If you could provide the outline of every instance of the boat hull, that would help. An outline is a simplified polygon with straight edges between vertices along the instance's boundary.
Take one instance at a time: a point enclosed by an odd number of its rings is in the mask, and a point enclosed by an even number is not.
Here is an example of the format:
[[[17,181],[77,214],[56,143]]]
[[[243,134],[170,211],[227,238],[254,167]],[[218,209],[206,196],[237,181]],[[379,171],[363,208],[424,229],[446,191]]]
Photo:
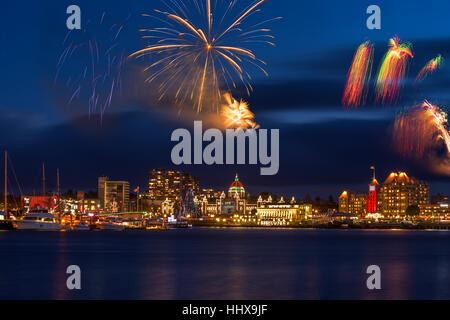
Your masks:
[[[9,220],[0,220],[0,230],[14,230],[15,228],[13,221]]]
[[[51,231],[55,231],[62,230],[63,228],[62,224],[51,222],[33,221],[23,220],[19,220],[17,221],[16,222],[18,231],[19,230],[41,230],[45,231],[46,230]]]
[[[122,231],[126,228],[122,225],[107,223],[101,223],[97,225],[98,229],[103,230],[118,231]]]
[[[89,231],[91,230],[89,226],[87,225],[74,225],[72,228],[72,230],[77,231]]]

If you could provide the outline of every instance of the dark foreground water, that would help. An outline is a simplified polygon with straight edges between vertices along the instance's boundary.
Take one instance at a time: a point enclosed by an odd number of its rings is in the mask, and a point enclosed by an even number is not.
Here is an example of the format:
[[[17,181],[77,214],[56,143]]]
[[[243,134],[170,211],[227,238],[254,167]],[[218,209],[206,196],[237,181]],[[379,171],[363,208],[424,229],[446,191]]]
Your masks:
[[[195,229],[189,230],[104,232],[0,232],[0,299],[234,299],[450,299],[450,231],[383,231],[331,230]],[[382,274],[381,281],[382,290],[374,292],[366,288],[366,268],[370,265],[380,265]],[[81,291],[69,291],[66,286],[66,268],[70,265],[78,265],[82,269]]]

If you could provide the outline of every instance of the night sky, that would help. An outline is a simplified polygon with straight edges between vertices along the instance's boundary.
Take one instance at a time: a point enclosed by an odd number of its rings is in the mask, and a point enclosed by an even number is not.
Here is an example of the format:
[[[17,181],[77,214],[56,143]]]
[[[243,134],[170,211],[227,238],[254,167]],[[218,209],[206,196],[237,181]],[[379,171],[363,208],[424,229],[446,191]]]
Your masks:
[[[379,181],[384,181],[391,170],[403,170],[412,176],[429,181],[432,192],[450,193],[449,178],[435,173],[421,163],[403,158],[394,151],[389,134],[395,114],[401,108],[416,104],[426,99],[439,106],[449,105],[450,63],[422,83],[419,88],[413,87],[411,81],[427,61],[440,54],[450,62],[450,3],[446,1],[300,1],[270,0],[263,7],[265,18],[283,16],[282,20],[270,24],[278,47],[257,47],[258,56],[268,62],[269,79],[256,72],[253,83],[254,91],[250,97],[245,97],[262,128],[280,128],[280,170],[277,176],[259,176],[259,166],[183,166],[178,169],[198,175],[202,188],[227,189],[237,171],[248,192],[270,191],[289,197],[293,195],[299,197],[307,194],[337,197],[344,187],[365,192],[371,173],[370,166],[376,166]],[[159,0],[95,1],[44,1],[2,2],[1,41],[0,115],[1,149],[8,149],[18,179],[25,192],[40,191],[41,163],[46,163],[48,189],[56,189],[56,167],[61,169],[61,185],[63,189],[96,190],[97,176],[106,175],[113,179],[124,179],[146,191],[149,170],[156,168],[175,168],[170,159],[172,131],[177,128],[193,128],[192,117],[177,116],[176,109],[170,106],[154,104],[148,97],[154,88],[143,83],[137,75],[138,64],[132,62],[123,78],[124,84],[123,94],[107,109],[101,121],[97,115],[88,116],[88,105],[83,101],[68,103],[72,94],[62,81],[54,81],[58,59],[63,49],[62,43],[66,35],[67,5],[78,4],[82,12],[82,28],[88,20],[98,19],[104,11],[113,22],[125,22],[120,44],[128,55],[144,46],[137,29],[150,26],[139,14],[165,8]],[[355,50],[365,39],[375,42],[374,71],[385,52],[389,38],[395,35],[413,43],[415,55],[410,67],[408,80],[397,107],[365,106],[349,113],[340,104],[346,77]],[[382,14],[382,30],[366,29],[366,8],[372,4],[380,5]],[[14,176],[11,176],[12,191],[18,192]],[[72,61],[74,70],[80,68],[76,56]]]

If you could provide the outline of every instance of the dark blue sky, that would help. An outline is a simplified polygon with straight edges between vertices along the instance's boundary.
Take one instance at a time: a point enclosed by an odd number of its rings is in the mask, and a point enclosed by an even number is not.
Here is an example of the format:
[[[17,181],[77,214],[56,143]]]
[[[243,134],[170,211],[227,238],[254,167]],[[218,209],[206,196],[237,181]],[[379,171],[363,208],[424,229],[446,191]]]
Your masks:
[[[280,173],[274,177],[259,176],[259,167],[181,167],[180,169],[199,175],[202,187],[226,188],[238,171],[249,192],[272,191],[291,196],[338,194],[345,187],[365,191],[370,172],[369,167],[374,164],[382,181],[391,170],[405,170],[411,175],[429,181],[433,192],[450,193],[449,177],[438,175],[422,164],[401,158],[391,147],[389,129],[398,108],[413,105],[425,98],[438,105],[449,105],[450,63],[416,89],[406,84],[397,108],[367,107],[347,113],[340,104],[345,78],[355,50],[360,43],[368,39],[375,42],[375,68],[386,49],[389,38],[395,35],[414,44],[415,57],[410,68],[410,75],[414,77],[427,61],[439,54],[450,60],[450,3],[446,1],[299,1],[269,0],[263,7],[266,18],[282,16],[283,20],[271,24],[277,48],[261,47],[254,50],[267,62],[270,79],[255,73],[253,94],[247,99],[263,128],[279,128],[281,136]],[[65,12],[68,5],[78,4],[82,11],[82,28],[87,25],[91,33],[101,33],[89,21],[97,20],[105,11],[110,23],[125,22],[120,44],[127,55],[142,47],[137,29],[148,26],[140,14],[165,7],[159,0],[97,1],[51,1],[2,2],[1,34],[0,123],[2,149],[9,149],[19,181],[26,191],[40,190],[40,162],[46,161],[48,186],[54,189],[57,166],[61,171],[61,184],[64,189],[95,189],[97,175],[107,175],[115,179],[127,179],[134,185],[146,186],[149,170],[159,167],[173,168],[170,159],[170,135],[173,129],[180,127],[192,128],[192,123],[173,115],[173,108],[154,105],[147,97],[152,88],[136,80],[131,65],[124,78],[124,92],[105,113],[101,124],[96,116],[89,119],[86,101],[68,102],[72,92],[60,81],[54,83],[58,59],[63,49],[62,43],[67,33]],[[382,14],[382,29],[371,31],[366,28],[366,8],[372,4],[380,5]],[[73,70],[83,68],[82,56],[71,60]]]

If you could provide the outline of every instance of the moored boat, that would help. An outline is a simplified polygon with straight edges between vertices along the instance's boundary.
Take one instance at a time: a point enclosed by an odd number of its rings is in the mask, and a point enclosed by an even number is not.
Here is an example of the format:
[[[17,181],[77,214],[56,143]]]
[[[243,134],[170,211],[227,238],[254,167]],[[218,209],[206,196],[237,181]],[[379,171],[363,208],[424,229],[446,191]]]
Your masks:
[[[89,231],[91,230],[89,225],[83,222],[81,222],[76,224],[75,223],[72,227],[72,230],[77,231]]]
[[[22,230],[60,230],[65,229],[57,220],[54,216],[45,209],[35,209],[30,211],[21,219],[16,221],[17,229]]]
[[[122,231],[125,229],[125,226],[122,224],[123,223],[114,217],[109,217],[105,219],[105,220],[97,222],[97,228],[101,230],[105,230]]]
[[[6,213],[2,211],[0,211],[0,230],[11,230],[15,229],[14,222],[13,220],[8,219],[8,217]]]

